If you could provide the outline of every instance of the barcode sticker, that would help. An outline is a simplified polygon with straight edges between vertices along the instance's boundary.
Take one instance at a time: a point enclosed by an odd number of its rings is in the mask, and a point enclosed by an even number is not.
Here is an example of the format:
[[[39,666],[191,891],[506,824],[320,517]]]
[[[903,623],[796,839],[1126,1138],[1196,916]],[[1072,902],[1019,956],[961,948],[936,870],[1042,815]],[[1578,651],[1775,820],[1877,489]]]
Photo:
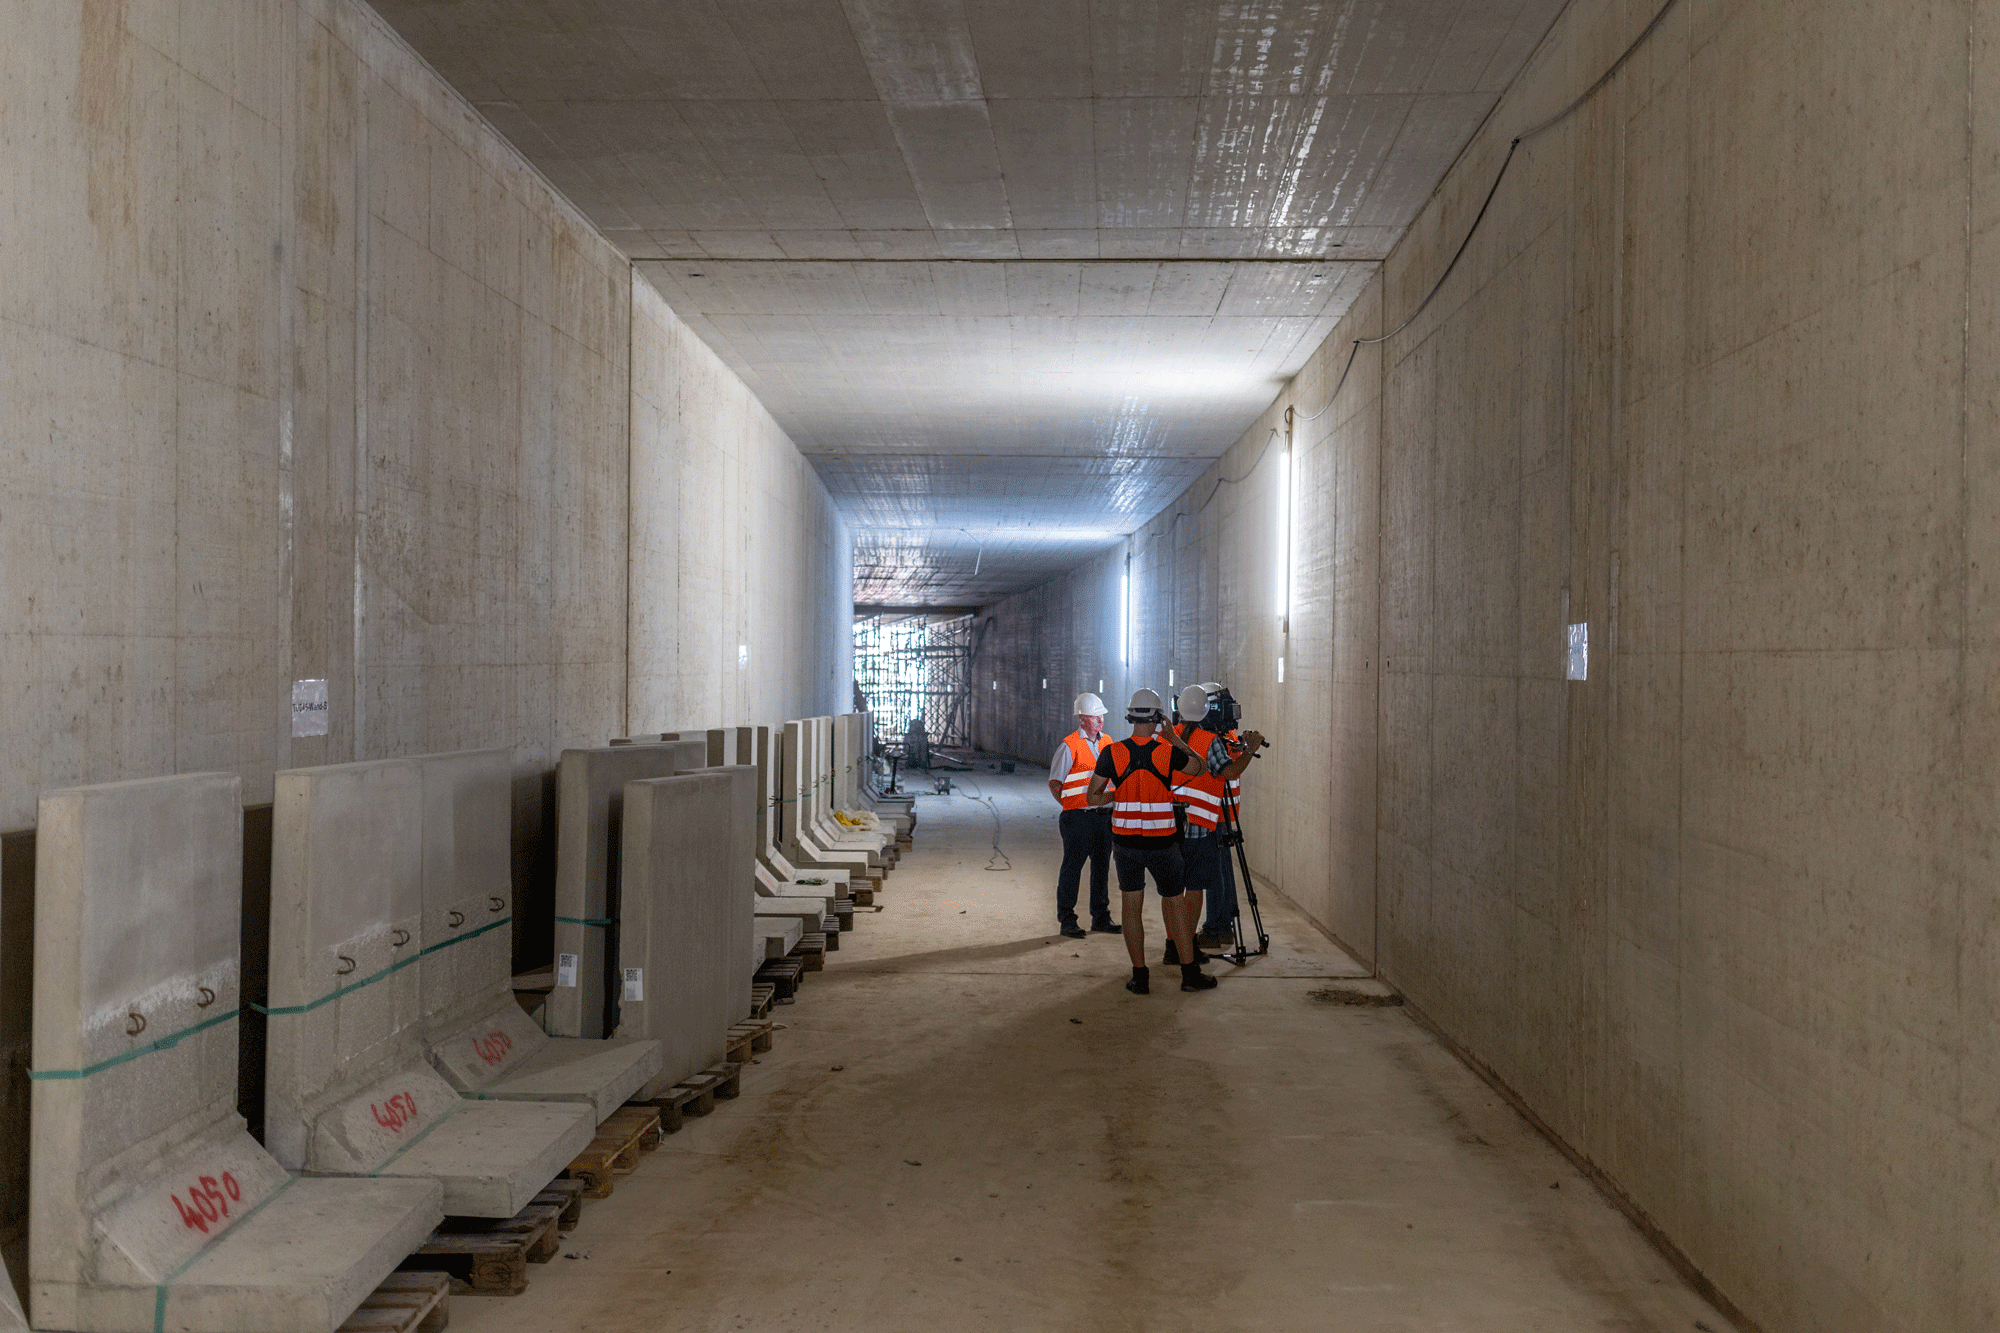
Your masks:
[[[558,955],[557,982],[558,987],[574,988],[577,984],[576,979],[578,956],[574,954],[563,953]]]
[[[624,968],[623,973],[623,1000],[628,1001],[644,1001],[643,975],[643,968]]]

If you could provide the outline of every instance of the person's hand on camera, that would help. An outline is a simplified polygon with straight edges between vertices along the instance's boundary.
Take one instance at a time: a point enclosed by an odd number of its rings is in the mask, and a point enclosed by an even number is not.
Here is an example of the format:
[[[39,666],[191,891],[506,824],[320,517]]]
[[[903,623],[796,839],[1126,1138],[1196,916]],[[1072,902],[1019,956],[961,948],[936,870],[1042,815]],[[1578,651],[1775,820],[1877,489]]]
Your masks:
[[[1257,751],[1265,742],[1265,738],[1261,733],[1254,731],[1242,733],[1241,741],[1248,751]]]

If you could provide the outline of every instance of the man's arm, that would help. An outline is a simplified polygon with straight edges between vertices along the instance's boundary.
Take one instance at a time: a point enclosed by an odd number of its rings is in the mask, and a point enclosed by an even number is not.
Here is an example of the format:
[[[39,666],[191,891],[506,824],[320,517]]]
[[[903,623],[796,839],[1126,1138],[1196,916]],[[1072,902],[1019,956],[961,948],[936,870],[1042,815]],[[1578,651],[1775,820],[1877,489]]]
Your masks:
[[[1232,780],[1239,777],[1247,769],[1265,738],[1260,733],[1252,732],[1243,733],[1241,740],[1244,749],[1217,775],[1223,778]]]
[[[1109,780],[1101,771],[1093,774],[1086,796],[1086,805],[1090,807],[1099,807],[1112,804],[1115,798],[1109,788]]]

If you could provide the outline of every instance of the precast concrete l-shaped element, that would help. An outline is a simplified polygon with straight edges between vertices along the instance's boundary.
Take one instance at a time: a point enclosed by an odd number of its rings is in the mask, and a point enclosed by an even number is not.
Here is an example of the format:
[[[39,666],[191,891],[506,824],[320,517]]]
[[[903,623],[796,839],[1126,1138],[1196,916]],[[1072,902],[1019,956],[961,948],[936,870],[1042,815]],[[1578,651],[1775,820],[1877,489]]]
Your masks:
[[[627,783],[623,795],[619,947],[620,989],[618,1035],[659,1040],[663,1049],[660,1073],[638,1096],[649,1099],[724,1058],[727,1029],[750,1011],[752,922],[743,875],[732,870],[731,859],[748,854],[754,825],[754,773],[725,768]]]
[[[682,747],[677,743],[579,748],[562,751],[557,767],[558,828],[554,915],[556,982],[544,1009],[548,1032],[561,1037],[601,1037],[615,1028],[618,1001],[617,936],[620,915],[623,796],[627,782],[673,775],[687,768],[681,762]]]
[[[837,813],[836,793],[840,783],[840,764],[834,740],[834,719],[830,717],[807,719],[805,741],[814,778],[811,788],[812,830],[821,844],[830,848],[861,847],[879,857],[884,865],[894,863],[893,832],[844,822]]]
[[[754,728],[754,761],[758,776],[759,803],[757,811],[758,881],[773,892],[826,889],[832,897],[848,896],[849,873],[843,868],[800,869],[789,861],[780,847],[781,812],[784,801],[778,750],[782,750],[782,731],[774,738],[768,726]]]
[[[788,861],[802,869],[816,870],[823,867],[848,870],[851,875],[882,874],[883,864],[879,851],[873,853],[863,848],[827,847],[815,833],[813,804],[816,775],[811,765],[810,740],[812,729],[809,720],[784,723],[780,770],[781,780],[778,820],[781,850]]]
[[[156,1333],[165,1328],[248,1333],[331,1333],[442,1219],[443,1193],[436,1181],[417,1179],[297,1179],[251,1138],[236,1110],[243,812],[234,774],[196,774],[47,792],[40,799],[37,840],[29,1306],[36,1326],[90,1333]]]
[[[506,880],[479,874],[474,845],[505,833],[490,796],[506,752],[372,761],[278,773],[274,811],[266,1097],[266,1141],[280,1164],[309,1174],[432,1178],[442,1185],[447,1213],[491,1217],[512,1217],[591,1141],[597,1120],[591,1091],[572,1101],[468,1100],[426,1058],[441,1045],[474,1038],[478,1023],[451,1031],[466,1014],[483,1017],[477,984],[484,969],[506,969],[505,945],[485,941],[511,923],[511,890]],[[501,1071],[515,1067],[518,1047],[502,1051]],[[513,1041],[516,1030],[496,1024],[492,1029]]]
[[[658,1043],[551,1036],[526,1015],[514,999],[511,984],[511,939],[505,931],[489,930],[476,940],[477,924],[512,908],[511,869],[512,765],[510,751],[495,749],[420,757],[424,778],[424,894],[426,927],[451,940],[453,931],[469,935],[463,947],[444,948],[423,961],[429,1061],[458,1092],[485,1100],[589,1102],[600,1123],[659,1072]]]

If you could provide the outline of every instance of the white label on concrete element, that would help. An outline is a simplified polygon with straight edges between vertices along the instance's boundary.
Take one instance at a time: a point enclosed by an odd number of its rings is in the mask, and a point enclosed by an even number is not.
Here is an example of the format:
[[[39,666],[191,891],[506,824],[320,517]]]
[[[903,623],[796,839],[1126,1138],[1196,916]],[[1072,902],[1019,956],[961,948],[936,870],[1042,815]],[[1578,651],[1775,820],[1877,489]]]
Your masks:
[[[747,645],[738,645],[738,665],[739,669],[747,669],[749,651]]]
[[[579,955],[564,953],[558,955],[557,986],[573,988],[577,985],[576,975]]]
[[[1574,681],[1587,681],[1588,665],[1588,623],[1571,623],[1567,629],[1567,679]]]
[[[328,683],[325,679],[295,680],[292,689],[292,737],[324,736],[328,734],[329,704]]]
[[[636,1002],[644,1000],[643,968],[623,968],[623,1000]]]

